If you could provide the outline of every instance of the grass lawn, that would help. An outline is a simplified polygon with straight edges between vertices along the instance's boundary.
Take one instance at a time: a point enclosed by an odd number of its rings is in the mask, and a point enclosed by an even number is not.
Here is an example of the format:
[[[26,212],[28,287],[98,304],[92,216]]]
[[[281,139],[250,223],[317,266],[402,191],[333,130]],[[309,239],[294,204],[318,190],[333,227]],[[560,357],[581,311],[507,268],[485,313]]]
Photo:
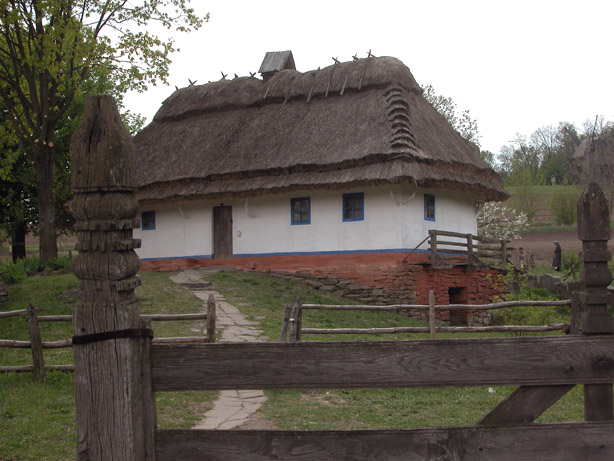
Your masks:
[[[73,373],[49,372],[41,382],[34,382],[31,373],[0,373],[0,460],[18,459],[29,460],[59,460],[75,458],[76,441]],[[70,314],[77,299],[78,280],[71,273],[31,276],[19,284],[7,286],[9,301],[0,307],[4,311],[22,309],[30,302],[40,309],[40,315]],[[136,292],[142,298],[141,313],[188,313],[199,312],[203,303],[188,290],[170,281],[168,273],[143,273],[143,285]],[[169,428],[190,428],[199,420],[217,396],[216,392],[189,392],[157,393],[156,400],[159,426]],[[204,321],[192,322],[153,322],[155,337],[172,336],[193,336],[203,333]],[[0,319],[0,339],[28,340],[27,325],[23,317]],[[44,342],[72,337],[72,326],[70,322],[50,322],[41,324],[41,335]],[[0,365],[22,365],[31,364],[31,354],[29,349],[0,348]],[[44,357],[47,364],[73,364],[72,349],[45,349]]]
[[[350,389],[265,391],[269,399],[261,409],[262,415],[282,429],[293,430],[306,429],[395,428],[452,425],[473,425],[515,388],[511,387],[470,387],[464,388],[403,389]],[[278,340],[284,312],[284,304],[292,302],[299,295],[304,303],[349,304],[348,300],[312,289],[306,285],[257,273],[221,272],[206,276],[223,295],[249,318],[260,322],[266,335],[272,340]],[[314,328],[341,327],[426,326],[426,323],[391,313],[382,312],[354,311],[349,312],[308,310],[303,312],[303,326]],[[583,403],[581,389],[577,386],[573,390],[539,418],[539,422],[583,421]],[[323,335],[304,336],[304,340],[426,339],[428,334],[399,334],[395,335]],[[480,334],[472,333],[461,337],[507,336],[505,333]],[[453,334],[437,334],[441,338],[455,338]]]

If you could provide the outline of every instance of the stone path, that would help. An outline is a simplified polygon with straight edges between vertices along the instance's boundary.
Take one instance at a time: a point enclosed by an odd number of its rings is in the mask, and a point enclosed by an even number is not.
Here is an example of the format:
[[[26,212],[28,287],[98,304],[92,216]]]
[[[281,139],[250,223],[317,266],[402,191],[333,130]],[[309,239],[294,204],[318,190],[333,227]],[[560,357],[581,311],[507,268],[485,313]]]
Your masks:
[[[207,283],[203,281],[203,276],[222,269],[213,268],[187,269],[174,276],[170,277],[173,282],[178,283],[190,288],[198,298],[206,302],[209,296],[213,293],[216,304],[216,327],[221,333],[221,342],[241,342],[264,341],[268,338],[263,337],[258,323],[247,320],[236,307],[230,304]],[[255,414],[266,399],[262,390],[234,390],[221,392],[212,409],[205,413],[204,418],[193,428],[202,429],[232,429],[247,423],[250,417]]]

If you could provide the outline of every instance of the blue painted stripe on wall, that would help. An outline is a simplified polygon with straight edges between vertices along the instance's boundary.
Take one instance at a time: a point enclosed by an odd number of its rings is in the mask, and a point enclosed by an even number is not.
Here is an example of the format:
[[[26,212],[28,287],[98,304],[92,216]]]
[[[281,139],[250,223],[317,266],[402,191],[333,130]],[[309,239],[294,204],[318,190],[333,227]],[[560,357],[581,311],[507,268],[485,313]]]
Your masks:
[[[283,256],[325,255],[359,254],[380,253],[409,253],[413,249],[378,249],[376,250],[361,250],[339,251],[304,252],[289,252],[265,253],[232,254],[236,258],[245,257],[260,257]],[[157,260],[195,259],[212,259],[213,255],[196,255],[194,256],[160,257],[148,258],[141,258],[142,261]],[[414,253],[428,253],[430,250],[422,249],[414,250]]]

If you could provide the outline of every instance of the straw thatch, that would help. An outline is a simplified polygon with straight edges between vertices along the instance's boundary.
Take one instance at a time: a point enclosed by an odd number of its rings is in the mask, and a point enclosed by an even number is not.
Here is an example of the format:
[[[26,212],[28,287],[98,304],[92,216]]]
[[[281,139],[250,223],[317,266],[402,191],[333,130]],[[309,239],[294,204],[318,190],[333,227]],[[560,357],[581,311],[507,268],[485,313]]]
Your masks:
[[[424,188],[441,188],[473,192],[485,200],[503,200],[508,196],[496,174],[428,103],[407,67],[394,58],[382,57],[335,65],[320,70],[301,73],[294,70],[281,70],[266,82],[256,78],[239,78],[180,89],[165,101],[151,124],[135,137],[138,192],[140,202],[223,197],[243,197],[306,189],[336,189],[410,181]]]

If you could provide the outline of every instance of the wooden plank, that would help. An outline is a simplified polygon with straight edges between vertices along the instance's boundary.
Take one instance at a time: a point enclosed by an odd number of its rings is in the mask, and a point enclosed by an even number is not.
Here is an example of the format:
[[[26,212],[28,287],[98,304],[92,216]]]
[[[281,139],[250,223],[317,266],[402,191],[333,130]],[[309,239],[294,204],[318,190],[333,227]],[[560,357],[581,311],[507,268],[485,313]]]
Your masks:
[[[180,429],[156,431],[155,455],[157,461],[177,460],[244,461],[276,460],[281,461],[299,461],[303,460],[334,461],[342,460],[363,461],[385,460],[389,461],[428,460],[516,461],[520,460],[565,461],[614,459],[614,424],[607,423],[543,424],[542,425],[489,427],[485,426],[428,428],[420,429],[390,430],[318,431],[198,430]]]
[[[562,385],[560,386],[521,386],[500,403],[483,418],[477,423],[481,425],[488,425],[517,424],[532,422],[575,386],[571,385]]]
[[[613,390],[612,383],[608,384],[586,384],[584,387],[584,407],[585,421],[610,421],[614,419]]]
[[[222,343],[202,345],[152,345],[152,366],[155,390],[199,390],[309,388],[412,387],[482,385],[527,385],[602,384],[614,381],[614,338],[610,337],[542,337],[406,341],[344,342],[252,343]]]

